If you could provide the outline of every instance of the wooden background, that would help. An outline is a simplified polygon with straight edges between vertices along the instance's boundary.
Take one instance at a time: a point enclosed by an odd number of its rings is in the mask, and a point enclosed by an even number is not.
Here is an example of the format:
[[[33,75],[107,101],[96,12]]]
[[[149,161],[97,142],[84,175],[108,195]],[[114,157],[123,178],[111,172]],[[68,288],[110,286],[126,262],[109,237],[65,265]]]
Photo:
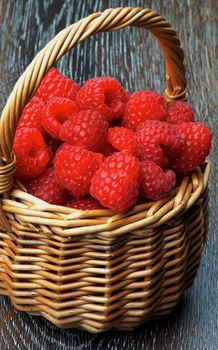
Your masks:
[[[213,350],[218,349],[218,338],[216,320],[218,305],[217,265],[218,191],[218,80],[218,0],[163,0],[147,1],[65,0],[0,0],[0,107],[2,108],[17,79],[40,48],[59,31],[66,26],[95,11],[100,11],[108,7],[125,6],[136,6],[149,7],[159,12],[172,22],[177,29],[185,52],[190,102],[194,107],[198,119],[208,124],[214,133],[213,151],[211,157],[213,168],[210,185],[211,189],[211,215],[209,236],[199,273],[194,285],[184,296],[174,313],[165,319],[154,323],[145,324],[133,332],[117,332],[94,335],[75,330],[60,330],[45,320],[16,312],[7,298],[0,298],[0,350],[89,350],[142,350]],[[95,75],[112,75],[120,79],[124,86],[131,91],[143,88],[155,89],[164,92],[164,64],[156,43],[144,30],[130,28],[111,34],[105,34],[88,40],[80,45],[60,62],[59,68],[80,83]]]

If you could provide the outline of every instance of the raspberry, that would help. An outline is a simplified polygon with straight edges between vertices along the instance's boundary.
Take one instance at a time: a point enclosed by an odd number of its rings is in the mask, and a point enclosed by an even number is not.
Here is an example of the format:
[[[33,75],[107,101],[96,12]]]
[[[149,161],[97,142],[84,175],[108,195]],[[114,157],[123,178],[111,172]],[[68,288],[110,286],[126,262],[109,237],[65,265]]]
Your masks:
[[[96,162],[97,162],[99,166],[105,161],[105,158],[104,154],[100,153],[95,153]]]
[[[139,191],[140,181],[140,164],[139,160],[135,157],[126,152],[118,152],[107,158],[100,168],[96,172],[92,179],[91,184],[90,192],[92,196],[98,200],[105,207],[121,212],[126,212],[130,208],[136,204]]]
[[[67,203],[67,206],[75,209],[84,210],[90,210],[103,209],[103,208],[100,203],[93,198],[91,197],[86,197],[88,198],[77,199],[73,199]]]
[[[156,200],[162,199],[164,197],[173,189],[176,183],[176,177],[175,173],[171,170],[163,170],[157,165],[154,162],[150,161],[144,161],[142,162],[141,163],[142,177],[141,186],[141,190],[144,197],[149,199]]]
[[[125,91],[126,99],[126,103],[128,101],[131,95],[126,89]]]
[[[136,139],[135,134],[132,130],[124,128],[125,127],[116,127],[108,129],[108,133],[107,140],[109,144],[110,144],[116,149],[120,151],[124,150],[129,151],[132,155],[136,155]]]
[[[173,124],[177,124],[185,122],[190,122],[194,121],[194,113],[191,106],[186,102],[182,101],[173,101],[168,104],[168,114],[166,120],[169,123]]]
[[[202,163],[205,159],[209,153],[211,146],[212,135],[208,127],[198,122],[189,122],[176,125],[174,126],[180,133],[183,140],[184,141],[181,149],[179,153],[174,154],[173,152],[167,151],[169,152],[168,156],[171,157],[171,167],[176,173],[181,174],[187,174],[196,169],[196,167]]]
[[[54,172],[52,168],[48,168],[44,173],[33,178],[26,181],[25,186],[28,192],[29,193],[51,204],[61,205],[65,204],[68,198],[67,191],[64,190],[58,187],[55,181]]]
[[[58,140],[60,140],[59,134],[61,126],[66,120],[71,118],[78,112],[78,108],[77,104],[73,101],[67,98],[57,97],[50,99],[47,103],[43,111],[42,122],[43,126],[48,133],[54,138]]]
[[[41,99],[37,97],[33,97],[27,104],[24,109],[21,117],[18,124],[18,128],[24,127],[35,128],[39,129],[42,133],[43,130],[42,125],[42,111],[44,107],[44,103]]]
[[[54,168],[56,180],[59,185],[63,188],[68,189],[75,198],[85,197],[89,192],[92,177],[97,169],[99,168],[100,164],[98,155],[88,150],[75,146],[67,144],[63,144],[57,152],[54,161]]]
[[[43,137],[39,130],[35,128],[21,128],[16,131],[13,148],[16,158],[16,178],[28,178],[36,176],[42,173],[45,169],[50,159],[50,152],[47,146],[44,141]]]
[[[105,141],[108,129],[108,122],[104,119],[103,115],[97,112],[88,110],[86,111],[81,111],[73,118],[64,122],[60,130],[59,137],[64,141],[74,145],[80,146],[93,151],[97,151],[104,142]]]
[[[140,124],[136,131],[137,151],[138,156],[142,160],[148,160],[152,161],[161,167],[165,167],[169,165],[169,160],[166,153],[168,149],[176,151],[174,152],[179,152],[183,143],[183,141],[179,132],[174,126],[161,121],[151,120]]]
[[[79,105],[82,109],[88,109],[97,111],[104,115],[106,120],[110,120],[115,118],[119,118],[123,113],[125,105],[128,99],[128,95],[117,80],[113,78],[109,77],[100,77],[91,79],[85,82],[84,86],[80,89],[77,95],[77,101]]]
[[[126,106],[123,119],[123,125],[128,128],[135,130],[141,122],[148,120],[156,120],[165,121],[167,115],[167,111],[164,99],[161,95],[153,91],[146,91],[142,90],[132,94]]]
[[[56,97],[63,97],[71,99],[71,100],[75,100],[76,96],[77,93],[79,89],[79,85],[75,82],[62,74],[56,69],[55,68],[51,68],[41,82],[41,83],[36,92],[35,96],[37,96],[46,101],[51,98]]]

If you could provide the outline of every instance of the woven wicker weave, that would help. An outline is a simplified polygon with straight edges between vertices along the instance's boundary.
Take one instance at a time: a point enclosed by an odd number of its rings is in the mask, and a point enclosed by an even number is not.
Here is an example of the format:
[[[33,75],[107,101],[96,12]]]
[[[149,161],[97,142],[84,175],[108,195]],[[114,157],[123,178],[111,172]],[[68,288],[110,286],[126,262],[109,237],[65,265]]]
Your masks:
[[[109,210],[80,211],[66,207],[50,205],[26,193],[23,185],[13,180],[15,161],[12,151],[13,138],[18,120],[26,103],[34,93],[45,74],[64,54],[86,38],[96,33],[116,30],[129,26],[141,27],[147,29],[155,36],[165,57],[166,67],[166,88],[165,95],[167,100],[186,99],[186,84],[182,50],[175,31],[164,18],[148,9],[134,8],[117,8],[94,14],[68,27],[61,32],[41,50],[17,82],[2,113],[0,124],[0,192],[1,196],[0,217],[0,293],[9,296],[17,309],[37,315],[41,315],[60,327],[75,327],[94,332],[98,332],[113,328],[131,330],[146,320],[158,318],[172,311],[179,300],[184,290],[192,284],[198,268],[207,232],[208,204],[208,191],[207,187],[210,168],[208,163],[184,178],[180,185],[166,199],[139,205],[126,214],[118,214]]]

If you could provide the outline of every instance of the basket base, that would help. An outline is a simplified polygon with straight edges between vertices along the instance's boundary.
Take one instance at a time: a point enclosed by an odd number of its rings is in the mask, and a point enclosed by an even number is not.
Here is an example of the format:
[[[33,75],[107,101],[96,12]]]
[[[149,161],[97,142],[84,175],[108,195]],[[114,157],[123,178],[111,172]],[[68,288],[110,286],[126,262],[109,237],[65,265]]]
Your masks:
[[[173,312],[181,300],[182,296],[173,303],[169,303],[167,308],[160,309],[156,316],[152,315],[152,316],[147,315],[146,317],[140,318],[133,318],[131,322],[127,324],[126,322],[120,323],[116,327],[116,320],[114,320],[115,326],[111,326],[111,323],[100,327],[95,328],[85,322],[81,323],[78,319],[78,323],[75,323],[75,319],[73,322],[65,323],[64,324],[57,319],[52,317],[48,313],[35,311],[31,311],[31,308],[24,308],[19,305],[17,305],[15,301],[9,294],[5,289],[0,289],[0,295],[2,295],[9,298],[10,302],[12,303],[16,310],[20,311],[35,317],[42,317],[57,327],[63,329],[79,329],[84,331],[88,331],[89,333],[96,334],[102,333],[109,330],[113,331],[133,331],[146,322],[153,321],[157,321],[165,317]]]
[[[102,320],[102,323],[97,322],[95,327],[91,326],[93,322],[81,322],[80,317],[75,323],[75,316],[71,321],[70,318],[61,320],[52,316],[51,314],[41,311],[37,310],[38,308],[31,305],[26,305],[18,304],[8,288],[8,284],[4,283],[4,278],[2,279],[0,274],[0,295],[8,297],[16,309],[16,310],[27,313],[32,316],[37,316],[42,317],[53,324],[59,328],[66,329],[78,329],[87,331],[90,333],[95,334],[104,332],[108,330],[130,331],[134,330],[144,323],[150,321],[156,321],[161,319],[173,312],[183,296],[183,292],[180,291],[174,295],[173,301],[172,299],[172,295],[164,298],[162,293],[161,300],[158,300],[156,307],[156,312],[154,312],[155,306],[151,308],[150,313],[144,315],[141,311],[141,315],[137,317],[133,316],[129,316],[128,319],[124,319],[124,321],[119,320],[116,326],[116,318],[114,319],[113,326],[111,326],[111,321],[107,321],[107,319]],[[186,289],[191,287],[195,277],[194,274],[191,279],[189,279]]]

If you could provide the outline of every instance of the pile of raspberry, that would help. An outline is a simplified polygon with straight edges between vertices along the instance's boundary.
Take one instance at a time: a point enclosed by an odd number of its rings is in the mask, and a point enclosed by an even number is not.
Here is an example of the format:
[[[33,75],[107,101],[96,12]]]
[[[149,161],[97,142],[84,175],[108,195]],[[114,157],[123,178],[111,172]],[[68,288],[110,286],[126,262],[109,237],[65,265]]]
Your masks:
[[[42,81],[34,96],[25,107],[17,128],[13,148],[17,160],[16,178],[22,181],[29,193],[51,204],[68,206],[76,209],[85,210],[108,208],[120,212],[126,212],[138,203],[153,200],[159,200],[167,196],[182,178],[194,170],[203,162],[209,153],[212,135],[209,129],[201,123],[194,121],[194,114],[191,107],[187,102],[177,101],[167,103],[162,96],[153,91],[138,91],[130,95],[115,78],[107,77],[98,77],[88,80],[81,88],[77,83],[63,75],[53,67]]]

